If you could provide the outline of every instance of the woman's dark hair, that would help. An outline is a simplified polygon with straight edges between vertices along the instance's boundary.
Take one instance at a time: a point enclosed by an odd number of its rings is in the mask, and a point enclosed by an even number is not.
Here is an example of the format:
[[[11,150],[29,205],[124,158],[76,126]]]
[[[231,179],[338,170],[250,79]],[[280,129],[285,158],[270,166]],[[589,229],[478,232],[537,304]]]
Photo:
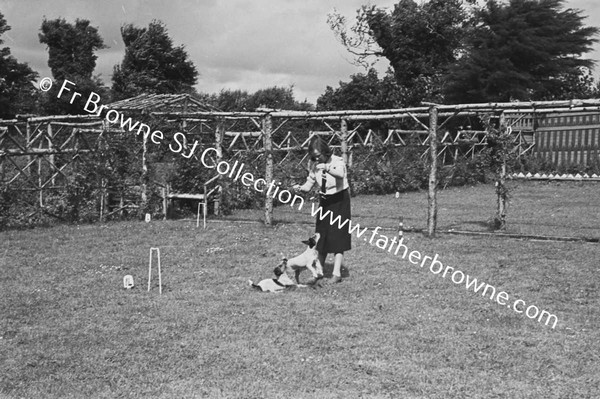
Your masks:
[[[309,156],[314,150],[320,151],[318,152],[328,158],[332,155],[332,151],[331,149],[326,142],[319,137],[317,136],[313,136],[310,141],[308,145],[308,152]]]

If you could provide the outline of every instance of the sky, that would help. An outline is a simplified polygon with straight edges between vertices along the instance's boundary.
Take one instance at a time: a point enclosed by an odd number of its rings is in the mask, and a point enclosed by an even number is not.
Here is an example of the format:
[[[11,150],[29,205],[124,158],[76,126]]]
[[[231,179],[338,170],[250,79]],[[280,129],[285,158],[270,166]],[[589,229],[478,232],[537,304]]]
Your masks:
[[[183,45],[199,73],[196,90],[206,93],[217,93],[223,89],[238,89],[250,92],[273,86],[293,87],[297,101],[306,100],[314,104],[327,86],[338,87],[340,81],[348,81],[351,75],[365,72],[364,68],[352,64],[352,57],[337,40],[327,24],[327,15],[335,9],[351,21],[355,19],[356,11],[362,4],[373,4],[379,7],[391,7],[399,1],[384,0],[88,0],[0,0],[0,10],[12,29],[1,37],[19,62],[26,62],[43,77],[51,75],[47,63],[48,53],[45,45],[39,43],[38,34],[43,19],[65,18],[69,23],[78,18],[90,20],[92,26],[97,27],[108,48],[99,51],[95,74],[99,74],[104,83],[110,86],[113,67],[123,61],[124,47],[120,34],[122,24],[131,23],[139,27],[146,27],[153,20],[161,20],[166,26],[175,46]],[[582,10],[587,17],[585,25],[600,26],[600,0],[566,0],[565,7]],[[595,76],[600,70],[600,43],[596,43],[594,51],[587,56],[599,61]],[[386,60],[380,60],[373,65],[382,73],[389,65]]]

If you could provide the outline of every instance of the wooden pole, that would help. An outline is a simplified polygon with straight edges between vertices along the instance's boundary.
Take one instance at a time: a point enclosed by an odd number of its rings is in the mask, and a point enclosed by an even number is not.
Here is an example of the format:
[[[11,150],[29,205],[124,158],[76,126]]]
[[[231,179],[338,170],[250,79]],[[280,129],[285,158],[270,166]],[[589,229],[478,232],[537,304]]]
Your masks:
[[[140,207],[142,212],[145,212],[146,208],[147,200],[147,185],[148,171],[146,159],[147,151],[147,135],[143,135],[142,163],[141,187],[142,188],[141,195],[142,206]]]
[[[428,228],[427,233],[429,237],[434,237],[437,223],[437,201],[436,197],[437,191],[437,151],[438,141],[437,134],[438,110],[436,106],[431,106],[429,110],[429,135],[430,145],[429,149],[430,153],[430,170],[429,179],[428,202]]]
[[[40,212],[44,205],[43,204],[43,192],[42,171],[42,156],[38,156],[37,158],[38,170],[38,182],[39,198],[39,202]]]
[[[223,142],[225,134],[225,123],[223,118],[217,118],[216,126],[215,131],[215,148],[217,153],[216,158],[217,165],[222,160],[223,156]],[[216,194],[216,199],[214,202],[214,211],[215,215],[218,215],[220,211],[220,204],[221,200],[220,196],[223,191],[224,190],[220,190],[220,192]],[[217,185],[222,185],[222,175],[219,174],[219,176],[217,179]]]
[[[270,187],[273,181],[273,166],[272,143],[272,118],[269,113],[262,118],[262,126],[265,155],[265,180],[267,184],[267,187]],[[270,195],[268,189],[265,199],[265,223],[268,227],[272,225],[273,201],[273,197]]]
[[[499,177],[499,181],[496,182],[497,190],[497,218],[499,226],[498,227],[499,229],[504,230],[506,226],[506,189],[505,185],[506,175],[506,153],[507,149],[505,144],[503,144],[502,153],[502,163]],[[499,120],[499,129],[501,135],[503,132],[506,128],[506,120],[504,112],[501,112]]]
[[[31,125],[28,118],[26,122],[26,139],[25,148],[28,153],[31,149],[30,141],[31,139]],[[27,157],[27,164],[31,164],[32,160],[32,158],[29,154]]]
[[[353,197],[354,194],[352,182],[352,176],[350,168],[351,168],[350,160],[348,152],[348,127],[346,119],[342,119],[340,125],[341,138],[340,136],[341,143],[341,147],[342,157],[346,166],[348,182],[350,186],[350,193]]]
[[[47,131],[48,148],[51,152],[53,149],[53,137],[52,124],[48,122]],[[52,151],[49,155],[49,161],[54,167],[55,163],[55,157]],[[55,177],[52,177],[51,182],[52,186],[55,186]]]
[[[341,122],[341,130],[340,128],[341,135],[340,139],[341,143],[341,150],[343,159],[345,164],[347,165],[348,163],[348,141],[347,143],[348,136],[348,132],[347,123],[346,119],[342,119]]]

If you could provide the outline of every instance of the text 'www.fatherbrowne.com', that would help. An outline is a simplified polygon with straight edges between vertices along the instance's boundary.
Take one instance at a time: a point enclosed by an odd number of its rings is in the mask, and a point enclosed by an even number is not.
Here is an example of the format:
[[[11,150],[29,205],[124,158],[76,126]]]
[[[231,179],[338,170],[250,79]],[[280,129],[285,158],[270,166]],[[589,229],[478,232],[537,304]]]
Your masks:
[[[509,294],[503,291],[496,293],[496,288],[491,285],[470,276],[457,269],[442,264],[437,253],[433,258],[429,256],[422,256],[420,252],[415,250],[409,252],[409,248],[404,242],[404,237],[389,237],[379,233],[380,227],[373,229],[370,236],[366,235],[368,228],[361,228],[360,224],[354,224],[348,219],[343,220],[338,214],[335,218],[329,210],[324,212],[322,208],[312,203],[311,215],[322,221],[328,218],[331,225],[337,225],[341,229],[346,228],[350,234],[355,234],[357,238],[361,238],[370,244],[404,259],[408,258],[409,262],[424,268],[428,265],[430,272],[443,278],[448,278],[457,285],[465,284],[466,290],[471,290],[485,297],[489,295],[490,300],[495,301],[498,305],[505,306],[520,314],[524,314],[528,317],[546,325],[551,324],[553,330],[558,322],[558,317],[533,305],[527,306],[526,302],[520,299],[509,301]]]

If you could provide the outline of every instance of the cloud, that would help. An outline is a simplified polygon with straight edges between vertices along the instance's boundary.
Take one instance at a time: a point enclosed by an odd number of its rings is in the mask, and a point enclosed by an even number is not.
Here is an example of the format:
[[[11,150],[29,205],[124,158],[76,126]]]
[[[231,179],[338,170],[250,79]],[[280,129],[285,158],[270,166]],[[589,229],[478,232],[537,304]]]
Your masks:
[[[197,87],[200,92],[217,92],[224,88],[251,91],[275,85],[284,86],[294,85],[296,97],[314,102],[327,86],[337,86],[339,81],[349,81],[349,75],[365,71],[349,63],[351,56],[335,38],[326,23],[327,14],[335,8],[352,22],[358,8],[369,1],[357,0],[306,0],[302,2],[294,0],[109,0],[102,1],[80,0],[3,0],[1,10],[12,29],[8,34],[12,40],[4,40],[19,61],[28,63],[43,76],[51,75],[47,65],[47,51],[37,38],[43,17],[50,19],[62,17],[72,22],[77,18],[87,19],[98,28],[108,48],[98,52],[96,74],[101,74],[105,83],[110,84],[113,67],[123,60],[124,48],[120,35],[120,27],[127,22],[139,26],[147,26],[154,18],[164,22],[175,45],[183,45],[200,74]],[[594,0],[570,0],[564,6],[585,10],[590,17],[585,21],[591,25],[600,19],[600,5]],[[399,1],[381,0],[376,5],[383,7],[391,7]],[[386,70],[388,63],[384,61],[377,64],[378,71]],[[598,53],[594,52],[590,57],[598,59]]]

